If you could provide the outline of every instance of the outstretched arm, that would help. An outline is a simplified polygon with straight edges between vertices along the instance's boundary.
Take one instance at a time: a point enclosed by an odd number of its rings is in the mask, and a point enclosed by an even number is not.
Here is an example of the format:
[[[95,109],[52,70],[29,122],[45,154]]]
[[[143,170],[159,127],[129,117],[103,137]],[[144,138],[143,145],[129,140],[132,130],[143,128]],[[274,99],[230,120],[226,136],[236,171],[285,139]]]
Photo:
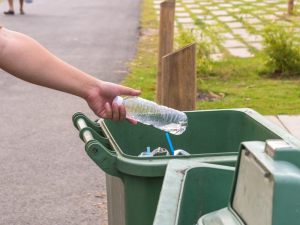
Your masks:
[[[52,54],[37,42],[31,38],[23,34],[8,30],[4,28],[0,28],[0,68],[15,76],[28,82],[65,92],[78,96],[86,100],[88,104],[95,114],[103,118],[118,120],[124,119],[126,113],[124,107],[111,103],[116,95],[130,95],[135,96],[140,94],[139,91],[119,85],[99,80],[83,72],[61,60]]]

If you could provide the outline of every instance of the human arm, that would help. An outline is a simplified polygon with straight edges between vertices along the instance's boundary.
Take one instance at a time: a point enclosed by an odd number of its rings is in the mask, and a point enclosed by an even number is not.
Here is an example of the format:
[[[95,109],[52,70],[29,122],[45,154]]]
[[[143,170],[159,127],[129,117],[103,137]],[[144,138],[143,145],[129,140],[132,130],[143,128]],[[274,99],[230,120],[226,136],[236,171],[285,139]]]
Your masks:
[[[78,96],[86,100],[89,106],[94,112],[98,116],[105,118],[116,120],[124,119],[126,114],[124,106],[119,106],[112,103],[115,96],[120,95],[139,95],[139,91],[119,85],[99,80],[83,72],[59,59],[34,40],[26,35],[3,28],[0,28],[0,68],[21,79],[32,83]]]

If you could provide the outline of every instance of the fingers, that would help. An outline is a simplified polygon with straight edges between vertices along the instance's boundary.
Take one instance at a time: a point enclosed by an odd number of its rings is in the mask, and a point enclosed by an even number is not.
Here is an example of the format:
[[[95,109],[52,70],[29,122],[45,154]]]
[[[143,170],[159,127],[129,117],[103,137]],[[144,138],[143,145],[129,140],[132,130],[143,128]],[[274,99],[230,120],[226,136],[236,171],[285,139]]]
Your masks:
[[[114,120],[115,121],[123,120],[126,119],[126,111],[124,105],[118,105],[117,103],[113,102],[111,107],[112,111],[110,119]]]
[[[130,118],[127,118],[127,121],[132,124],[135,125],[139,123],[135,120]]]
[[[115,103],[112,103],[112,106],[111,104],[107,102],[105,105],[105,113],[101,117],[106,119],[110,119],[116,121],[125,120],[125,119],[130,123],[134,125],[136,125],[138,122],[135,120],[131,118],[126,118],[126,111],[124,105],[119,105]]]
[[[113,100],[118,96],[123,96],[121,95],[130,96],[136,96],[140,95],[141,91],[135,89],[120,85],[111,83],[109,82],[103,82],[102,93],[98,93],[98,101],[102,102],[102,107],[100,115],[102,118],[109,119],[116,121],[118,121],[126,119],[126,110],[124,105],[119,103],[119,104],[115,101]],[[136,121],[132,119],[127,120],[132,124],[137,124],[137,121]],[[104,108],[103,105],[104,102],[107,102],[104,104]],[[97,111],[99,110],[94,110]]]
[[[105,107],[105,113],[103,117],[103,118],[110,119],[112,118],[112,110],[111,105],[107,102],[104,107]]]
[[[119,107],[117,103],[112,103],[113,114],[112,115],[112,120],[119,121],[117,120],[121,120],[120,119]]]
[[[125,107],[126,106],[123,105],[119,106],[120,112],[119,116],[120,114],[120,120],[122,120],[126,119],[126,112]]]

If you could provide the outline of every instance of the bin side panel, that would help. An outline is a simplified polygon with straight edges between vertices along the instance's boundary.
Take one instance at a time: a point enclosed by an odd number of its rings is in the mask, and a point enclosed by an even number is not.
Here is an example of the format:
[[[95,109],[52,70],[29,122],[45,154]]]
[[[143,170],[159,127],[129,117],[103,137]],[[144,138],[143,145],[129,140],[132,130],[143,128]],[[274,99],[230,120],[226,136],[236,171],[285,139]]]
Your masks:
[[[152,225],[154,218],[162,185],[163,177],[153,177],[155,178],[132,176],[126,176],[126,174],[123,178],[124,183],[125,199],[125,208],[126,214],[125,216],[126,224],[131,225]]]
[[[120,178],[112,176],[106,174],[106,182],[107,198],[108,218],[109,225],[126,225],[125,220],[125,215],[124,194],[124,186],[122,181]]]
[[[242,132],[241,134],[243,138],[241,139],[240,144],[241,142],[250,141],[265,141],[268,139],[281,139],[284,137],[281,137],[276,134],[267,128],[257,121],[250,117],[244,114],[241,126],[243,126]]]

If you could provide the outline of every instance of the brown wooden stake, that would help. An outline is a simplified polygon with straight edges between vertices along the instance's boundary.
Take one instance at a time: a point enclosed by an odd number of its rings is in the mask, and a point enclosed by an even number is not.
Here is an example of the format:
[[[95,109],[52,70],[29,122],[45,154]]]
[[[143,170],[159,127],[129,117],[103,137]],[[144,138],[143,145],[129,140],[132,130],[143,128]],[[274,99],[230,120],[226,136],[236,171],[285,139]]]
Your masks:
[[[294,5],[294,0],[288,0],[288,15],[293,15]]]
[[[157,88],[156,99],[158,103],[161,103],[162,99],[161,98],[161,91],[162,75],[161,73],[162,57],[169,53],[173,51],[174,29],[175,4],[175,1],[165,1],[160,4],[160,18],[159,39],[159,43],[158,62],[157,83]]]
[[[163,57],[162,62],[162,100],[162,104],[179,110],[195,110],[196,96],[196,45],[197,44],[193,43],[173,53],[171,53]]]

